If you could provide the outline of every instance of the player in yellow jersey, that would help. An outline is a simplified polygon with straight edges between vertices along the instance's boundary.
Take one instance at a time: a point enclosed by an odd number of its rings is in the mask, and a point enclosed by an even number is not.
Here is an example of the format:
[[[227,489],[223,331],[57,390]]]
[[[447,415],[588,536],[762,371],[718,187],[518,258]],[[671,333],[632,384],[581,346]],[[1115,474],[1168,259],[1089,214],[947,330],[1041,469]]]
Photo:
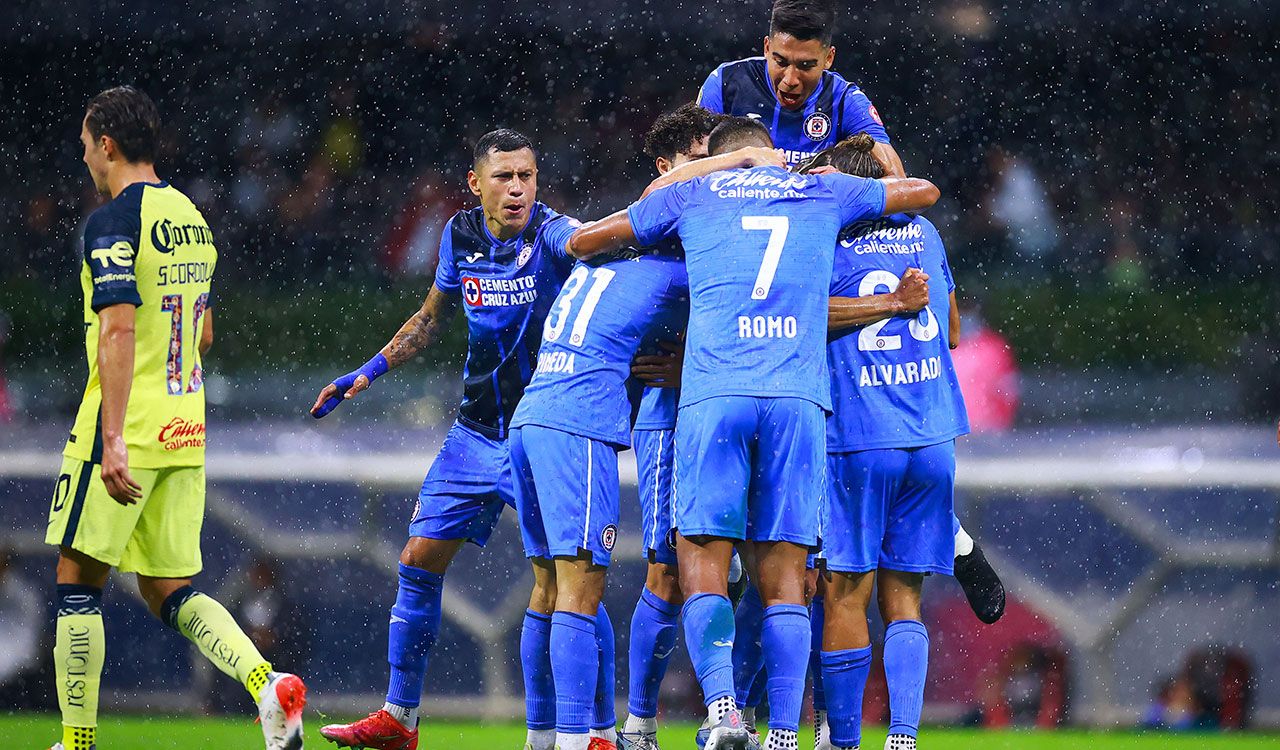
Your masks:
[[[60,547],[57,567],[56,686],[65,734],[54,750],[94,750],[96,739],[98,691],[105,650],[100,596],[111,567],[137,574],[138,587],[151,612],[193,642],[216,667],[243,683],[257,703],[268,750],[301,749],[305,686],[296,675],[274,672],[223,606],[191,587],[191,578],[201,570],[200,538],[205,496],[205,406],[201,359],[213,341],[211,285],[217,257],[210,228],[188,197],[157,177],[153,161],[161,122],[156,107],[145,94],[128,86],[102,91],[89,102],[82,126],[83,159],[98,190],[112,199],[94,212],[86,224],[81,274],[89,377],[55,490],[45,542]]]

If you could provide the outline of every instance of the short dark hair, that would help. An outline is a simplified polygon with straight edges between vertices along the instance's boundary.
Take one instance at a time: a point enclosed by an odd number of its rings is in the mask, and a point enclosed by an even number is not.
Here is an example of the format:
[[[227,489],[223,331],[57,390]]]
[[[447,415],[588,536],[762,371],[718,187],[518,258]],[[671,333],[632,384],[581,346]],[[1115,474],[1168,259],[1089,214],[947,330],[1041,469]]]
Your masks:
[[[527,148],[534,152],[533,143],[528,137],[513,129],[507,128],[499,128],[483,135],[476,143],[473,155],[473,165],[478,166],[492,151],[503,152],[511,152]]]
[[[772,8],[770,26],[770,35],[784,33],[802,41],[816,39],[826,46],[831,44],[836,22],[836,8],[833,0],[775,0]]]
[[[665,158],[671,160],[681,153],[687,153],[696,142],[708,136],[723,115],[718,115],[694,102],[690,102],[671,112],[661,115],[653,124],[644,137],[644,153],[651,158]]]
[[[821,166],[831,166],[843,173],[854,176],[877,179],[885,176],[882,165],[871,153],[877,142],[867,133],[861,132],[842,141],[824,150],[799,166],[796,171],[800,173],[807,173],[814,168]]]
[[[773,147],[773,142],[769,131],[759,120],[745,117],[726,117],[710,133],[708,144],[709,155],[723,154],[747,146],[758,146]]]
[[[143,92],[130,86],[118,86],[101,92],[92,98],[87,105],[85,121],[89,134],[96,140],[105,135],[111,137],[126,160],[130,162],[150,163],[155,161],[160,135],[160,116],[154,102]]]

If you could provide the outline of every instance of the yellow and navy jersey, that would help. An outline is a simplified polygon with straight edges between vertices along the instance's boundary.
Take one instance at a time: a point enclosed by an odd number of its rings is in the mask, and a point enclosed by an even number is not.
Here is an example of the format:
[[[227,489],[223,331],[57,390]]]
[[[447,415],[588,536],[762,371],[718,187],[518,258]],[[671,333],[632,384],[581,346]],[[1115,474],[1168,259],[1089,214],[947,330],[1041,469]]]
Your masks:
[[[199,211],[185,195],[167,183],[134,183],[90,216],[85,228],[81,284],[84,295],[85,341],[89,372],[86,390],[63,455],[97,463],[101,458],[101,391],[97,361],[100,310],[119,303],[136,306],[134,372],[126,413],[124,433],[131,467],[203,466],[205,443],[205,400],[199,346],[205,314],[212,308],[211,284],[217,257],[210,229]]]

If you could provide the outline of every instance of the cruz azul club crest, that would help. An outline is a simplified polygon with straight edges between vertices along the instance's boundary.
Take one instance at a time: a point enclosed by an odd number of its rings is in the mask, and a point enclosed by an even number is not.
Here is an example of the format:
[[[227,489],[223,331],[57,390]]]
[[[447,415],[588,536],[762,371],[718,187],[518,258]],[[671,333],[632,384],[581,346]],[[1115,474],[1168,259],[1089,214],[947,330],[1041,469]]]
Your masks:
[[[477,279],[473,277],[463,277],[462,282],[463,295],[467,304],[473,306],[478,306],[481,302],[481,292],[479,283]]]
[[[803,131],[808,138],[814,141],[820,142],[826,139],[830,133],[832,125],[830,117],[824,113],[820,112],[813,112],[805,121],[803,125]]]
[[[534,247],[532,243],[526,242],[520,251],[517,257],[517,268],[522,268],[528,262],[532,255]]]

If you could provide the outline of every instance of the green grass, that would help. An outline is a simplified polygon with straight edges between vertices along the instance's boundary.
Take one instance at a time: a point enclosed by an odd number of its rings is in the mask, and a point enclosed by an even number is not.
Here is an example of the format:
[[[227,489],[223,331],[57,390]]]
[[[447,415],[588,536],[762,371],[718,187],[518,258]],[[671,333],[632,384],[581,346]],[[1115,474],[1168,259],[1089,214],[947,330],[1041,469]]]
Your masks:
[[[1244,750],[1280,747],[1280,736],[1273,734],[1238,734],[1234,735],[1064,731],[1047,733],[1027,731],[991,732],[934,728],[926,728],[920,737],[924,750],[1014,750],[1136,749],[1167,750]],[[111,716],[102,717],[97,746],[103,750],[138,750],[187,749],[249,750],[262,747],[261,734],[249,719],[197,719],[182,717]],[[524,727],[514,724],[481,725],[476,723],[434,722],[424,726],[419,747],[424,750],[519,750],[524,740]],[[60,738],[60,725],[55,715],[0,715],[0,748],[44,748]],[[693,749],[694,725],[672,725],[663,730],[661,737],[667,750]],[[333,717],[323,719],[312,711],[308,716],[308,746],[312,748],[334,747],[319,738],[316,728]],[[865,732],[863,746],[869,750],[882,748],[884,733],[879,727]],[[812,733],[802,733],[800,747],[812,747]]]

